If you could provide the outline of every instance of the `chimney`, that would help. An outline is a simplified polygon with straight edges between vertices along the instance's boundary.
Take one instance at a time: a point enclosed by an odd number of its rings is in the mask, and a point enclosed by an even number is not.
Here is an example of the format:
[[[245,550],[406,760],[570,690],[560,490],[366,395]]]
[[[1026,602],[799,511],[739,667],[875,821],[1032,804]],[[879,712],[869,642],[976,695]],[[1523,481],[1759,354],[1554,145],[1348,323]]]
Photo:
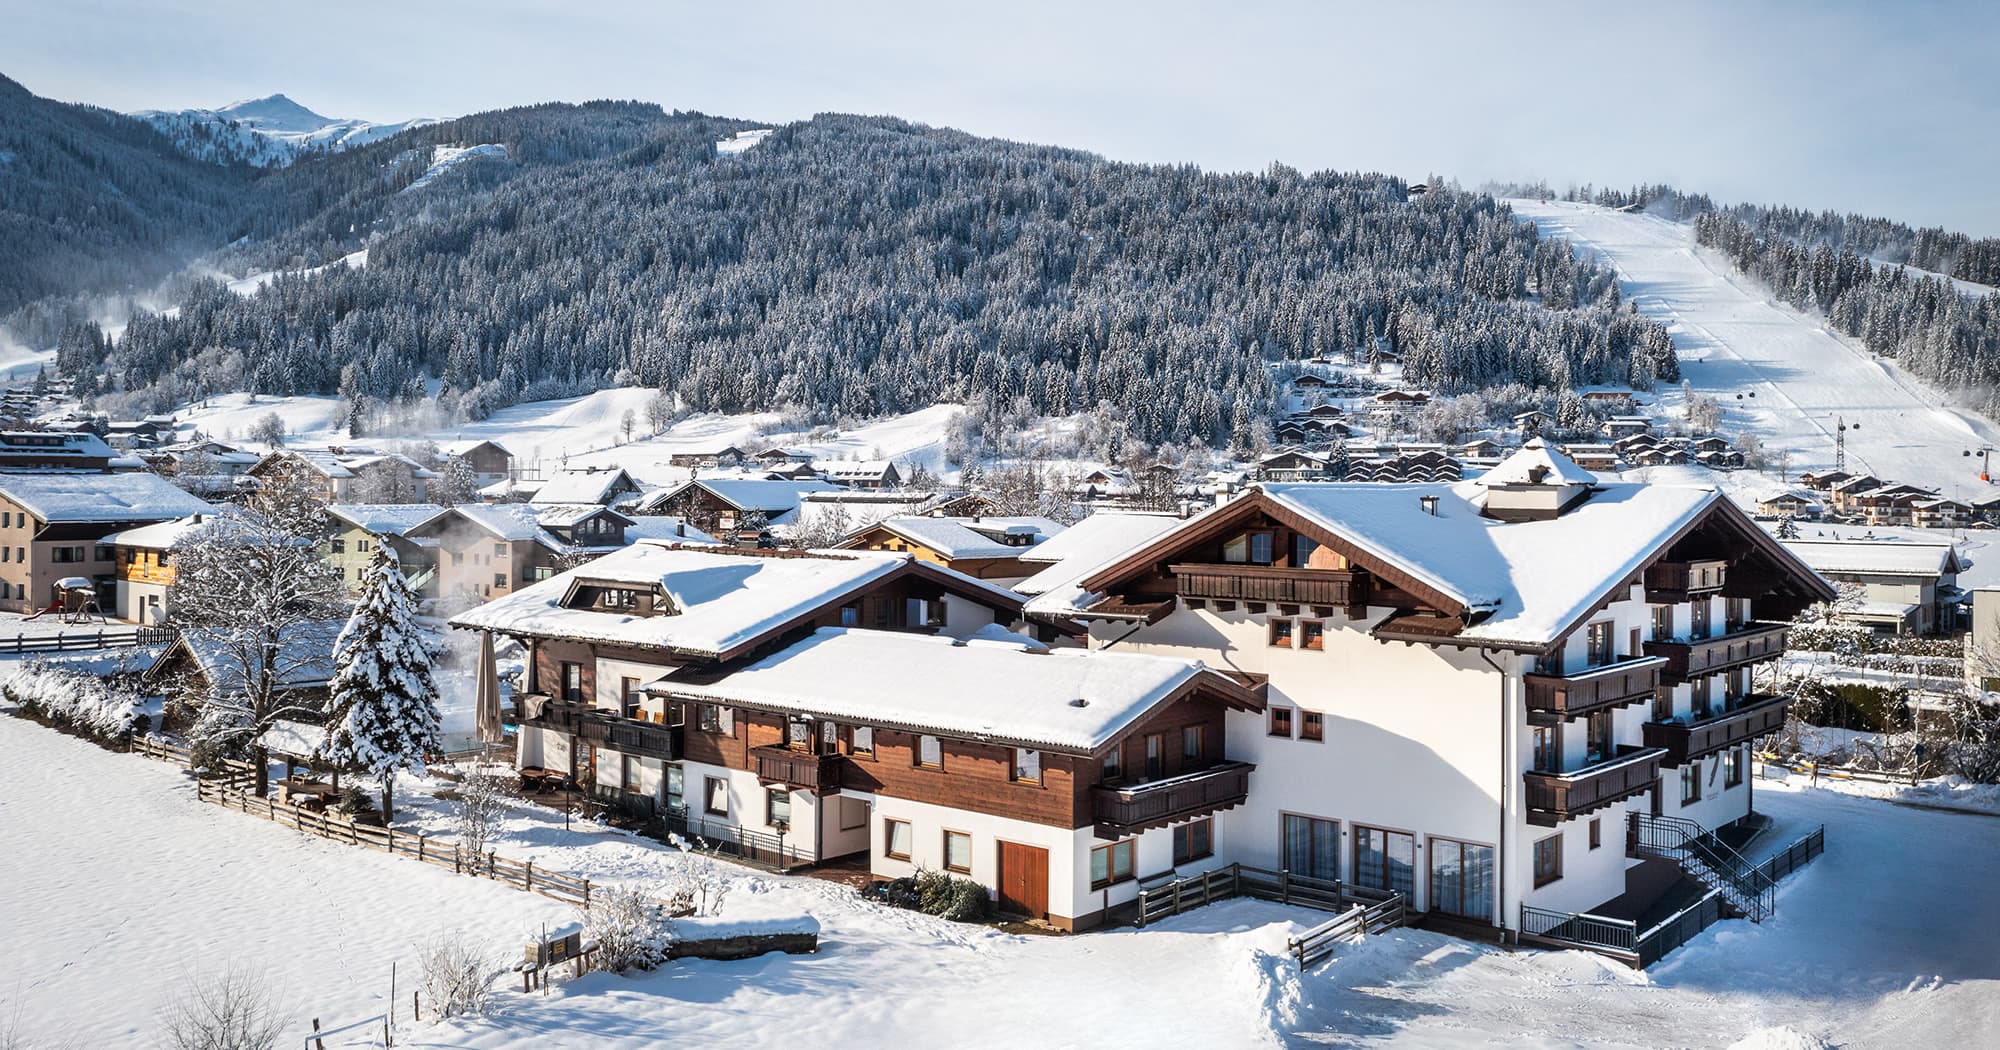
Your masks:
[[[1533,464],[1528,471],[1529,483],[1536,485],[1542,484],[1549,471],[1549,467],[1544,464]]]

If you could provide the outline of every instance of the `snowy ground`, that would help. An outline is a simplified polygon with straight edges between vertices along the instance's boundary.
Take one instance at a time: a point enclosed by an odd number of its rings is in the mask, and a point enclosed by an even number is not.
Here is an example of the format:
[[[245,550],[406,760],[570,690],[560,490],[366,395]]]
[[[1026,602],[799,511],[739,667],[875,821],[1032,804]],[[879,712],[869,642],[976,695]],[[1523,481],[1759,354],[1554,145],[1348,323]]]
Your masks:
[[[1845,1047],[1976,1046],[2000,1024],[2000,963],[1989,934],[2000,927],[2000,821],[1760,782],[1757,804],[1781,822],[1771,846],[1826,822],[1829,852],[1784,885],[1773,920],[1721,923],[1644,975],[1581,953],[1506,952],[1420,931],[1399,931],[1350,947],[1301,978],[1283,954],[1284,936],[1319,915],[1246,900],[1212,906],[1149,929],[1064,937],[1021,937],[868,905],[835,883],[734,869],[725,918],[811,913],[824,929],[820,954],[684,964],[639,979],[597,974],[534,998],[506,992],[489,1020],[406,1031],[399,1043],[419,1047],[749,1046],[809,1037],[813,1046],[922,1045],[951,1017],[953,1046],[1021,1046],[1027,1025],[1037,1046],[1680,1046],[1777,1045],[1777,1025]],[[79,1045],[139,1045],[178,973],[216,965],[224,951],[277,978],[302,1022],[358,1019],[380,1011],[392,958],[409,974],[415,942],[442,928],[465,929],[511,954],[535,924],[567,918],[567,909],[532,895],[318,839],[194,801],[189,786],[171,767],[107,752],[15,719],[0,718],[0,884],[8,887],[12,980],[0,984],[0,1021],[12,1016],[25,1036],[71,1038]],[[502,851],[598,878],[646,885],[682,858],[645,841],[524,806],[513,810]],[[415,824],[440,822],[441,805],[412,798]]]
[[[1825,328],[1820,320],[1785,306],[1750,279],[1733,273],[1726,260],[1693,243],[1693,227],[1645,215],[1557,201],[1511,200],[1516,213],[1535,222],[1542,231],[1604,254],[1618,269],[1627,295],[1641,311],[1669,324],[1688,379],[1696,391],[1714,394],[1724,407],[1727,429],[1755,428],[1769,449],[1793,449],[1792,471],[1832,466],[1836,420],[1846,420],[1848,464],[1888,479],[1937,487],[1947,496],[1970,498],[1985,486],[1977,480],[1977,459],[1964,459],[1962,451],[2000,443],[2000,427],[1945,404],[1939,393]],[[1678,390],[1662,392],[1669,403],[1678,402]]]

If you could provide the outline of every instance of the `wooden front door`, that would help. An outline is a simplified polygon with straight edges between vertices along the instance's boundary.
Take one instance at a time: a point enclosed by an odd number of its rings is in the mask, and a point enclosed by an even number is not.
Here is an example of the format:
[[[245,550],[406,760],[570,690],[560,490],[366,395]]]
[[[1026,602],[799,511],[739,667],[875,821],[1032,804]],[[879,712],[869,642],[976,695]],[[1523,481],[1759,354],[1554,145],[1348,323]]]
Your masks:
[[[998,904],[1001,911],[1025,915],[1034,918],[1045,918],[1047,914],[1048,886],[1048,853],[1046,849],[1003,841],[999,841],[998,888]]]

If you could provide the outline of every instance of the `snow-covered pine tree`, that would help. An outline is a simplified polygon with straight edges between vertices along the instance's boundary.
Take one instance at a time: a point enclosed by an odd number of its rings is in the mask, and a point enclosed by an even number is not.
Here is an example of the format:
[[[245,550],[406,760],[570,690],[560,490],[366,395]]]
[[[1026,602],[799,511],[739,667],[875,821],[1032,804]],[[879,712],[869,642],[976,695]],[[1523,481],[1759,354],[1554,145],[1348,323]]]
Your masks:
[[[333,764],[380,778],[385,822],[393,819],[393,785],[396,772],[423,769],[425,756],[439,751],[440,712],[433,666],[440,649],[423,634],[416,621],[416,597],[402,573],[394,551],[380,545],[365,580],[364,593],[336,642],[329,700],[332,717],[323,756]]]
[[[1780,520],[1774,533],[1775,537],[1781,540],[1795,540],[1799,538],[1799,531],[1794,517],[1788,514]]]
[[[452,456],[447,461],[438,479],[428,487],[429,502],[447,507],[474,502],[479,488],[477,475],[470,463],[463,456]]]

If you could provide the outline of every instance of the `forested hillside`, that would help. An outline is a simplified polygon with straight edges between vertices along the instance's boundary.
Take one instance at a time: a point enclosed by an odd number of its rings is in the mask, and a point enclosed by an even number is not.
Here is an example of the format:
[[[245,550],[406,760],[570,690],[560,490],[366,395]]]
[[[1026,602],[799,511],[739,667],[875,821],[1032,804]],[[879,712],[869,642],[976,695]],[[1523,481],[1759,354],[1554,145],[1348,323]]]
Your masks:
[[[281,277],[246,299],[214,280],[184,279],[172,287],[173,310],[140,314],[107,346],[79,304],[41,303],[13,318],[31,340],[62,340],[61,368],[80,392],[126,411],[158,409],[223,389],[340,394],[386,406],[425,399],[429,380],[444,411],[475,418],[505,404],[631,382],[662,387],[692,410],[792,409],[820,418],[877,414],[959,399],[999,412],[1062,413],[1111,404],[1145,442],[1239,440],[1273,408],[1272,362],[1381,346],[1401,351],[1410,379],[1451,393],[1511,382],[1546,388],[1678,378],[1670,340],[1659,326],[1621,309],[1610,271],[1538,236],[1485,196],[1440,189],[1412,197],[1400,180],[1380,175],[1210,174],[1192,168],[1123,164],[1068,150],[985,139],[885,118],[827,116],[783,128],[744,154],[718,158],[712,143],[749,124],[627,103],[501,111],[443,123],[262,175],[237,218],[249,238],[215,260],[231,270],[312,267],[366,246],[368,265]],[[506,157],[420,183],[436,145],[505,145]]]

